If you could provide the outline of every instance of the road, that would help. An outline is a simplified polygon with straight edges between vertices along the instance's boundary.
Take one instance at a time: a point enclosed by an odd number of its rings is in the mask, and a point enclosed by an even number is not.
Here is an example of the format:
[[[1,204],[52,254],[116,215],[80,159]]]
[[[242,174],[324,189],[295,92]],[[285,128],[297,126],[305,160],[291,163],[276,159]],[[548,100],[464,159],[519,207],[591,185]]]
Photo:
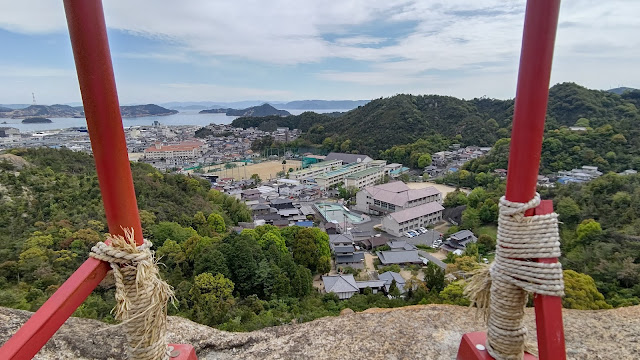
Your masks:
[[[421,250],[418,250],[418,254],[423,257],[424,257],[438,266],[443,269],[446,270],[446,268],[447,264],[440,260],[435,257],[429,253]]]

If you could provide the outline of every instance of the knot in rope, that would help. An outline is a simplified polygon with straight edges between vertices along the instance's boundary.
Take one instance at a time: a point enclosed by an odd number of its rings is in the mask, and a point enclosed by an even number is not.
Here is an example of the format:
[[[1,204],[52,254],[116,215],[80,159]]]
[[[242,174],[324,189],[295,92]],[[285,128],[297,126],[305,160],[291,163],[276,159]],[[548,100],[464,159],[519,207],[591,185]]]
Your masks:
[[[490,355],[499,360],[518,360],[523,358],[527,330],[522,321],[527,300],[527,293],[533,293],[552,296],[564,296],[564,289],[562,268],[560,263],[539,263],[534,259],[543,258],[556,258],[560,256],[560,246],[557,213],[543,215],[525,216],[526,211],[540,205],[540,196],[536,193],[535,197],[526,203],[517,203],[509,201],[502,197],[499,204],[500,209],[495,260],[489,268],[485,267],[478,271],[467,286],[465,292],[483,315],[488,324],[487,349]],[[527,351],[534,352],[535,348],[527,347]]]
[[[115,235],[109,235],[110,245],[100,242],[91,249],[90,256],[96,259],[109,262],[115,279],[116,293],[116,305],[112,312],[117,320],[123,321],[119,324],[126,336],[129,358],[145,360],[164,360],[169,358],[166,338],[167,320],[167,306],[169,299],[173,300],[173,289],[160,278],[158,267],[154,259],[154,254],[151,249],[152,243],[146,240],[140,246],[136,246],[132,229],[125,229],[125,236]]]

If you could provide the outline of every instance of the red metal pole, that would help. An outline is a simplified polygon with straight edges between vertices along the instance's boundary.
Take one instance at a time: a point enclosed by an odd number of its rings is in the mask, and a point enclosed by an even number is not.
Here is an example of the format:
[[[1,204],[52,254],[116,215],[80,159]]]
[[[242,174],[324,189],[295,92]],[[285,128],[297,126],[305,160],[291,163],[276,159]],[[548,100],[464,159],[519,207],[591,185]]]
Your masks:
[[[506,189],[506,200],[524,203],[532,199],[536,191],[548,98],[552,60],[559,12],[560,0],[529,0],[527,2],[512,131]],[[538,340],[539,359],[544,360],[566,360],[566,355],[562,317],[562,303],[560,297],[536,295],[534,299]],[[486,333],[468,333],[463,336],[457,358],[461,360],[474,359],[491,359],[484,347]],[[538,207],[527,212],[527,216],[548,214],[553,211],[552,202],[545,199]],[[558,259],[534,259],[539,262],[555,263]],[[525,353],[525,359],[534,357]]]
[[[109,230],[113,234],[123,234],[122,227],[133,228],[137,243],[142,244],[143,236],[132,178],[113,71],[102,5],[100,0],[64,0],[65,9],[88,128]]]
[[[96,167],[110,233],[115,234],[123,234],[122,228],[133,228],[136,240],[141,245],[143,238],[130,167],[116,89],[101,0],[65,0],[64,4],[84,106]],[[109,269],[109,264],[90,258],[82,265],[0,349],[1,359],[29,359],[33,357],[102,280]]]
[[[506,189],[506,199],[515,202],[528,202],[535,194],[541,154],[553,54],[560,4],[560,0],[529,0],[527,3],[514,114]],[[562,302],[560,297],[536,295],[534,299],[538,339],[539,356],[541,360],[561,360],[566,358],[562,314]],[[545,202],[535,210],[536,214],[550,213],[552,209],[549,202]],[[537,259],[538,262],[555,263],[558,259]],[[535,211],[530,211],[527,215],[533,215]]]

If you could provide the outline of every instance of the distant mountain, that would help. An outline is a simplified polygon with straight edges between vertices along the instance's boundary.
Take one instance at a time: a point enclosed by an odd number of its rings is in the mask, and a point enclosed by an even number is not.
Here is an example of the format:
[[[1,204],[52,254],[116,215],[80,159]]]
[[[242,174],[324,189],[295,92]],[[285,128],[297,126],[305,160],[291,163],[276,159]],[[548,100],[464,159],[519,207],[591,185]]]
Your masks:
[[[269,104],[266,103],[259,106],[255,106],[244,109],[238,110],[229,108],[227,109],[215,109],[203,110],[198,113],[204,114],[211,113],[224,113],[228,116],[255,117],[272,116],[272,115],[279,116],[290,116],[291,114],[284,110],[279,110],[275,108]]]
[[[169,102],[158,104],[167,108],[176,109],[188,109],[193,110],[214,109],[223,108],[242,109],[254,106],[257,106],[265,103],[278,104],[283,102],[275,102],[263,100],[245,100],[247,101],[227,102],[206,101],[192,102]]]
[[[5,117],[16,118],[46,117],[47,118],[81,118],[85,116],[82,106],[74,107],[67,105],[54,104],[56,105],[32,105],[22,109],[15,109],[1,114]],[[123,117],[131,117],[154,116],[169,115],[178,113],[178,111],[164,108],[154,104],[148,104],[146,105],[121,106],[121,112]]]
[[[638,89],[627,87],[619,87],[617,88],[613,88],[606,91],[620,95],[621,95],[626,92],[631,91],[638,90]]]
[[[30,106],[30,104],[0,104],[0,107],[8,108],[12,110],[17,109],[22,109],[26,108]]]
[[[5,112],[9,112],[13,110],[13,109],[5,107],[0,106],[0,113]]]
[[[371,100],[301,100],[299,101],[292,101],[278,106],[285,109],[306,110],[336,109],[346,110],[350,110],[367,104]]]
[[[163,116],[175,114],[179,112],[176,110],[169,109],[153,104],[147,104],[145,105],[121,106],[121,111],[122,117],[134,117],[157,116]]]

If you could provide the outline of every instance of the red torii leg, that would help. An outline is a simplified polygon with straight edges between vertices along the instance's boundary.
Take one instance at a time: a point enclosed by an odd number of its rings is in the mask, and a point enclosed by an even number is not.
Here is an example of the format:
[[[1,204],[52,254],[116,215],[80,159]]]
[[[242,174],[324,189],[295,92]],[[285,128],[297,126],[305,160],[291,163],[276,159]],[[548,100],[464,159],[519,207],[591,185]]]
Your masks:
[[[120,111],[112,65],[102,5],[101,0],[64,0],[65,9],[83,101],[98,178],[110,233],[124,235],[123,228],[132,228],[137,242],[141,245],[143,238]],[[105,276],[109,268],[108,264],[94,259],[90,257],[0,349],[1,359],[31,359],[46,343],[66,320],[87,297]],[[193,347],[189,345],[172,344],[179,355],[171,359],[197,360]]]
[[[507,179],[506,199],[513,202],[526,203],[534,197],[536,190],[548,97],[552,61],[560,4],[560,0],[529,0],[527,3],[514,114]],[[543,360],[562,360],[566,358],[562,314],[562,302],[560,297],[536,295],[534,299],[538,340],[539,357]],[[484,345],[486,337],[484,333],[464,334],[457,358],[461,360],[476,359],[491,359],[487,352],[476,348],[476,345]],[[547,200],[526,215],[539,215],[551,213],[553,209],[551,201]],[[538,262],[557,262],[557,259],[537,259]],[[527,354],[531,359],[536,357]]]

